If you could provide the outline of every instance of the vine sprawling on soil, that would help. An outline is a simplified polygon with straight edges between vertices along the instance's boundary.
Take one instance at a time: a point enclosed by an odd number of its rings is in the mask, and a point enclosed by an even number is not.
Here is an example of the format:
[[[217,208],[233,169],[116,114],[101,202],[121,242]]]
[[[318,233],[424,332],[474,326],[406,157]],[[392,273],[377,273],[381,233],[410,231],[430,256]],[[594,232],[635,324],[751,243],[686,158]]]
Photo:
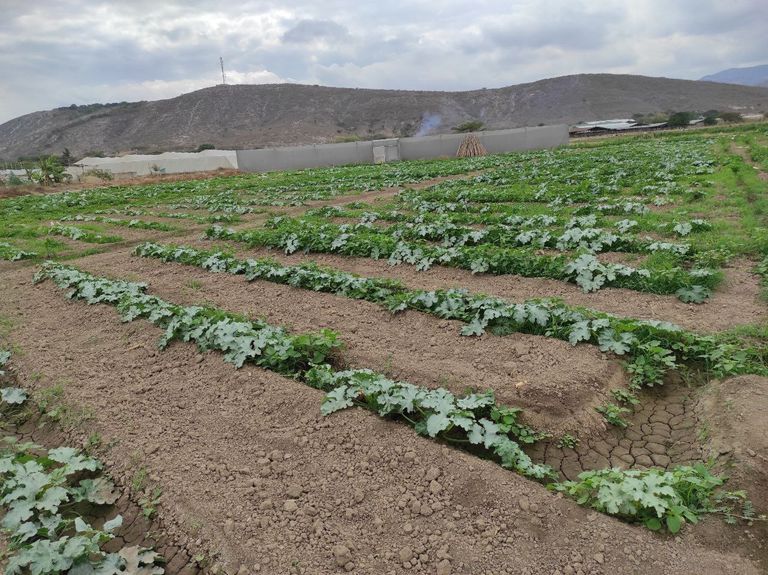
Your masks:
[[[492,392],[458,398],[445,389],[430,389],[392,381],[371,372],[334,372],[328,362],[331,352],[341,345],[335,333],[329,330],[293,336],[262,321],[253,321],[213,308],[175,305],[145,293],[146,284],[99,278],[62,264],[46,262],[36,276],[36,281],[50,279],[59,287],[69,289],[67,297],[81,299],[90,304],[103,303],[115,305],[125,322],[143,317],[165,330],[160,342],[162,348],[173,340],[195,342],[201,351],[214,350],[225,352],[224,359],[240,367],[247,361],[330,391],[324,402],[332,404],[339,393],[349,386],[348,377],[357,382],[364,374],[372,375],[380,385],[372,394],[381,402],[393,405],[399,400],[399,409],[386,412],[400,415],[431,437],[441,436],[448,440],[463,440],[452,435],[464,435],[471,444],[484,447],[490,454],[498,457],[502,465],[534,478],[552,477],[552,471],[547,467],[533,463],[512,436],[518,430],[521,441],[536,437],[536,433],[515,422],[518,410],[496,405]],[[392,392],[392,399],[384,400],[387,392]],[[349,405],[355,397],[347,397]]]
[[[391,265],[406,263],[414,265],[420,270],[427,270],[434,264],[448,265],[469,270],[475,273],[511,274],[529,277],[542,277],[572,282],[588,292],[609,286],[620,287],[661,294],[677,294],[681,299],[688,298],[690,293],[699,293],[705,298],[720,279],[717,273],[705,268],[686,270],[678,266],[652,271],[642,268],[634,268],[622,264],[602,263],[592,253],[584,253],[570,260],[562,256],[539,255],[532,249],[513,247],[498,247],[492,244],[482,244],[475,246],[435,246],[423,241],[409,241],[381,232],[370,224],[346,225],[325,224],[312,221],[274,218],[268,228],[238,231],[216,225],[205,230],[208,238],[242,242],[250,246],[263,246],[283,248],[287,254],[302,250],[307,252],[328,253],[387,259]]]
[[[722,341],[716,336],[708,336],[686,331],[672,324],[657,321],[620,318],[593,310],[573,307],[553,299],[540,299],[517,303],[455,289],[430,291],[411,290],[395,280],[363,277],[329,268],[322,268],[313,264],[283,265],[268,259],[238,259],[224,252],[145,242],[134,249],[137,255],[198,266],[209,271],[244,275],[250,281],[260,279],[300,288],[326,292],[379,304],[394,312],[410,309],[465,322],[461,335],[478,336],[488,330],[496,334],[523,332],[559,338],[574,344],[581,342],[593,343],[602,350],[633,358],[628,367],[637,386],[660,384],[666,371],[676,367],[676,361],[700,364],[715,376],[749,373],[767,374],[768,370],[763,362],[764,352],[761,348],[749,348]]]

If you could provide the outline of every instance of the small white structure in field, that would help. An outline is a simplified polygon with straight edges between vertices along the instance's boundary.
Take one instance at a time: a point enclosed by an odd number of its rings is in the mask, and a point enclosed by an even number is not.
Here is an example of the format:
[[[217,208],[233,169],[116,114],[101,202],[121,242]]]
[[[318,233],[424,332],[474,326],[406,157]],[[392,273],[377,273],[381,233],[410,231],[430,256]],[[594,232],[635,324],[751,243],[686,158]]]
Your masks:
[[[180,152],[169,152],[152,155],[128,155],[117,157],[87,157],[77,162],[66,170],[75,178],[79,177],[94,169],[105,170],[117,177],[127,177],[154,174],[170,174],[191,172],[212,171],[222,168],[227,169],[237,169],[237,159],[236,152],[232,150],[206,150],[199,152],[190,153]]]

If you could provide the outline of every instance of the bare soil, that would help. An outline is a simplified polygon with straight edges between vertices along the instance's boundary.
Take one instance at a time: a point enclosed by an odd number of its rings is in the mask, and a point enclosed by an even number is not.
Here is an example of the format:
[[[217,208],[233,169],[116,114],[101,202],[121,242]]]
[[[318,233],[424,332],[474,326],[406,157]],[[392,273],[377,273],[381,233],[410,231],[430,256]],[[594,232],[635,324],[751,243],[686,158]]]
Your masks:
[[[768,378],[756,376],[741,376],[721,381],[714,381],[702,394],[698,410],[698,416],[702,422],[703,434],[706,438],[706,455],[719,459],[719,464],[728,469],[732,484],[748,490],[756,504],[768,502],[768,412]]]
[[[741,489],[746,491],[758,514],[766,514],[768,510],[768,412],[768,378],[749,375],[713,382],[702,390],[696,413],[700,423],[700,436],[704,441],[704,455],[715,462],[717,470],[729,477],[727,485],[729,490]],[[762,566],[768,573],[768,521],[758,521],[736,542],[742,555],[746,556],[750,554],[761,561]],[[709,524],[709,531],[703,531],[703,535],[714,539],[718,537],[718,528]]]
[[[318,414],[322,393],[255,367],[237,371],[215,354],[200,355],[190,344],[175,344],[161,354],[154,347],[160,331],[144,321],[122,324],[113,308],[69,301],[49,283],[32,287],[28,269],[0,275],[0,312],[13,321],[12,338],[21,350],[14,356],[21,384],[35,390],[63,381],[67,401],[93,410],[93,419],[83,423],[82,435],[97,429],[106,442],[115,441],[107,462],[117,475],[127,480],[142,465],[164,493],[159,512],[172,539],[190,539],[192,547],[224,566],[228,573],[389,573],[470,574],[635,573],[760,574],[759,565],[698,536],[698,529],[687,529],[679,539],[665,538],[589,511],[489,462],[418,436],[401,423],[385,421],[358,408],[324,418]]]
[[[645,390],[639,394],[640,405],[626,418],[629,424],[626,429],[611,426],[601,434],[586,437],[579,429],[570,433],[580,441],[574,448],[559,446],[557,440],[537,443],[529,451],[534,460],[545,462],[560,472],[564,479],[575,480],[582,471],[607,468],[641,468],[656,467],[665,469],[694,462],[702,461],[702,446],[698,438],[700,422],[696,412],[697,403],[694,390],[677,383],[669,382],[660,388]]]

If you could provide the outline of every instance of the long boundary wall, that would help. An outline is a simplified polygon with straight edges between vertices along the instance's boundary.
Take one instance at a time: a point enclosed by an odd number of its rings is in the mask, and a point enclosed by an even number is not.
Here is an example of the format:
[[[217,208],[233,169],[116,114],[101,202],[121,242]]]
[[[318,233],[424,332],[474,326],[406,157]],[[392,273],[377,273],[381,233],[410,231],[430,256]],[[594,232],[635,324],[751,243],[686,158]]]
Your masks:
[[[275,171],[354,164],[373,163],[373,141],[358,142],[333,144],[320,144],[304,146],[297,146],[251,150],[237,150],[237,156],[238,168],[243,171]]]
[[[385,157],[387,161],[400,160],[430,159],[444,157],[454,157],[466,134],[447,134],[443,135],[333,144],[324,144],[237,151],[237,166],[242,171],[262,172],[355,164],[373,163],[375,158]],[[480,132],[474,133],[490,153],[499,153],[556,147],[569,143],[568,125],[557,125]],[[374,154],[374,149],[386,144],[387,149],[386,155]],[[396,152],[392,147],[396,140]]]

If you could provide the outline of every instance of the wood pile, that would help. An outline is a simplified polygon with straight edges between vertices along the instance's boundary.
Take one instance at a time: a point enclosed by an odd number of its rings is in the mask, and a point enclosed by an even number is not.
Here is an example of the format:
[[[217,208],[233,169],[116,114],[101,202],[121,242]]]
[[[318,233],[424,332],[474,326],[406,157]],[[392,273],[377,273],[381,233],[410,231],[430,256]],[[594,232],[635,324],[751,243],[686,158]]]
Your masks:
[[[457,157],[474,157],[487,155],[487,151],[475,134],[468,134],[463,140],[456,154]]]

